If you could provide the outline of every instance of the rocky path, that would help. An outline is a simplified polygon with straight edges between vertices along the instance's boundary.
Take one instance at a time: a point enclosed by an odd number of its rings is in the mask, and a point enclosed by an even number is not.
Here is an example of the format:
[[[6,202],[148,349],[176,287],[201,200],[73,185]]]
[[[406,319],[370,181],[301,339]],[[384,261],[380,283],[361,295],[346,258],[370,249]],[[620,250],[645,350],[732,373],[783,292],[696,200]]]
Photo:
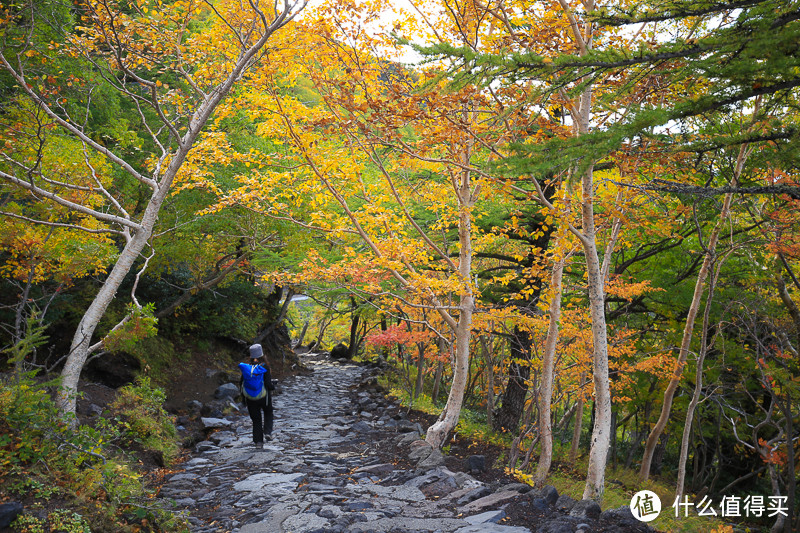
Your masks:
[[[292,377],[282,384],[274,401],[276,413],[274,439],[261,450],[251,445],[251,423],[246,414],[203,420],[212,431],[208,440],[198,444],[190,460],[180,466],[184,469],[167,480],[159,496],[174,502],[175,512],[185,514],[194,532],[285,533],[424,533],[533,533],[549,523],[547,531],[601,531],[592,526],[591,509],[572,516],[561,514],[533,529],[497,524],[506,516],[501,506],[519,498],[530,489],[522,484],[490,488],[466,473],[446,470],[443,456],[418,438],[422,428],[404,419],[400,410],[376,393],[361,391],[356,387],[369,379],[366,368],[311,358],[306,362],[313,370],[313,374]],[[558,495],[551,492],[532,499],[526,494],[528,505],[556,506]]]

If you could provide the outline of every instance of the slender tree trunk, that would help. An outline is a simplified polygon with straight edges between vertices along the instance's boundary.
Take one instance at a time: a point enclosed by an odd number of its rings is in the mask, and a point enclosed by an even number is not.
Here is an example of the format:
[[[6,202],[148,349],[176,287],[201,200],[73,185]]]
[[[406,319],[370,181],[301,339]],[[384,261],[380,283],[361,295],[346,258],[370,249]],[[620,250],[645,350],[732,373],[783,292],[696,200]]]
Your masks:
[[[523,415],[522,420],[521,428],[511,445],[509,455],[509,466],[512,470],[516,470],[522,441],[527,435],[531,433],[532,428],[530,423],[532,416],[534,406],[534,402],[527,402],[528,404]],[[525,464],[519,466],[522,471],[528,466]]]
[[[349,341],[348,350],[348,359],[353,359],[357,353],[359,341],[358,340],[358,329],[360,318],[358,311],[358,307],[354,298],[351,298],[351,320]]]
[[[308,328],[310,324],[310,321],[306,320],[296,342],[295,346],[299,348],[300,347],[301,347]]]
[[[284,302],[275,321],[269,325],[256,335],[251,344],[260,344],[271,334],[282,326],[286,318],[291,301],[295,294],[293,289],[290,288],[286,290]],[[275,307],[280,299],[280,295],[275,302]],[[281,294],[283,291],[281,288]]]
[[[469,171],[462,171],[456,189],[459,200],[459,258],[458,271],[462,285],[459,304],[459,314],[455,329],[456,343],[455,362],[453,372],[453,379],[447,403],[437,422],[427,429],[426,441],[436,448],[440,448],[456,425],[460,416],[470,365],[470,345],[473,313],[475,302],[471,279],[472,267],[472,252],[471,231],[472,219],[471,212],[474,202],[471,187],[471,176]],[[469,162],[465,155],[465,164]]]
[[[130,238],[120,254],[110,273],[81,319],[72,340],[69,356],[61,373],[61,383],[56,399],[56,404],[61,414],[74,415],[76,407],[78,384],[82,370],[91,352],[90,348],[92,337],[107,308],[113,300],[120,285],[149,239],[156,221],[158,212],[170,187],[174,173],[162,180],[160,187],[150,200],[141,221],[141,229]]]
[[[25,310],[28,304],[30,290],[33,284],[33,279],[39,263],[37,262],[31,266],[27,278],[23,292],[17,305],[16,304],[15,317],[14,334],[12,338],[12,343],[16,345],[21,342],[29,332],[27,328],[23,328],[23,322],[26,322]],[[21,378],[23,370],[25,366],[24,355],[20,354],[15,360],[14,364],[15,368],[14,373],[15,379],[18,384]],[[52,228],[44,241],[44,245],[48,241],[53,232]],[[38,319],[42,320],[43,316]]]
[[[791,395],[787,393],[785,403],[777,398],[777,403],[784,415],[786,430],[787,461],[786,466],[786,472],[787,480],[786,484],[787,494],[787,502],[788,512],[783,525],[786,533],[790,533],[792,528],[793,516],[795,511],[796,491],[795,461],[794,440],[794,427],[792,418],[794,415],[791,410]]]
[[[596,247],[593,204],[593,173],[591,168],[583,175],[582,210],[582,230],[584,237],[583,241],[588,279],[589,303],[592,322],[593,354],[593,377],[595,393],[595,421],[592,433],[587,479],[582,499],[590,499],[601,503],[604,490],[604,475],[610,442],[611,422],[611,403],[605,311],[604,280]]]
[[[423,386],[423,382],[425,367],[425,344],[421,342],[417,343],[418,351],[417,373],[416,378],[414,389],[414,398],[417,399],[422,392]]]
[[[551,417],[551,406],[553,387],[555,359],[555,355],[559,332],[563,271],[565,259],[562,255],[554,264],[551,279],[550,287],[551,299],[549,307],[549,325],[542,358],[542,374],[539,398],[540,403],[539,412],[539,423],[541,447],[541,451],[537,468],[534,478],[534,486],[539,488],[543,486],[552,462],[553,440]]]
[[[649,479],[651,465],[656,446],[668,422],[675,393],[681,380],[688,355],[690,350],[695,321],[704,290],[705,282],[712,263],[721,231],[730,214],[730,209],[733,195],[729,193],[724,196],[723,205],[718,219],[711,233],[706,247],[704,260],[698,274],[692,299],[687,316],[678,356],[674,366],[673,373],[665,390],[660,416],[650,433],[646,443],[639,474],[639,478],[643,481]],[[730,181],[731,186],[736,186],[749,152],[747,146],[743,144],[739,153],[733,175]]]
[[[237,61],[223,80],[204,95],[202,101],[194,110],[182,136],[174,139],[177,145],[167,166],[152,178],[151,185],[153,191],[138,226],[130,237],[130,227],[126,227],[127,242],[98,293],[81,319],[74,335],[66,362],[61,374],[61,385],[56,398],[56,405],[62,414],[75,416],[78,382],[85,362],[92,350],[91,341],[98,324],[114,297],[124,278],[150,238],[160,209],[171,188],[174,179],[187,157],[200,133],[222,100],[240,79],[255,57],[267,42],[271,35],[293,18],[290,5],[285,5],[283,13],[276,8],[273,13],[274,18],[271,22],[254,6],[255,15],[260,16],[265,25],[263,33],[255,38],[248,47],[241,49]],[[35,101],[53,118],[90,146],[98,146],[95,142],[87,137],[80,128],[76,128],[67,122],[58,114],[49,109],[40,98],[34,97]],[[25,80],[21,80],[26,87]]]
[[[444,369],[444,362],[439,359],[434,376],[434,380],[432,392],[432,402],[437,405]],[[445,339],[440,337],[438,342],[439,346],[440,358],[445,352],[447,345]]]
[[[792,298],[787,288],[782,275],[782,268],[779,264],[778,270],[775,276],[776,283],[779,296],[793,321],[795,330],[794,342],[798,343],[798,347],[800,347],[800,309]]]
[[[577,459],[578,452],[580,444],[580,438],[582,430],[582,426],[585,402],[583,394],[579,391],[577,401],[576,403],[575,420],[569,456],[569,463],[574,464]],[[580,377],[580,387],[581,389],[585,380],[585,375],[583,372]]]
[[[486,335],[481,335],[480,340],[483,352],[485,364],[487,369],[486,374],[487,385],[486,394],[487,416],[487,424],[489,427],[493,427],[494,406],[494,387],[493,356],[486,339]]]
[[[769,464],[767,467],[770,479],[772,490],[774,496],[780,496],[781,494],[779,480],[779,476],[776,468],[774,464]],[[785,515],[778,514],[773,525],[770,529],[770,533],[780,533],[784,531],[784,527],[787,523],[791,524]]]
[[[686,463],[688,455],[688,449],[695,409],[699,403],[702,390],[704,360],[708,351],[708,332],[711,306],[713,301],[717,277],[721,264],[716,266],[716,271],[709,280],[708,291],[703,318],[701,343],[695,375],[695,386],[691,400],[687,408],[686,419],[684,426],[681,444],[676,487],[676,497],[680,498],[684,494],[685,484]]]
[[[324,336],[328,327],[334,318],[333,317],[323,318],[319,324],[319,328],[316,341],[315,342],[315,349],[317,352],[321,350],[323,346],[323,342]]]
[[[558,423],[555,426],[555,432],[561,432],[564,428],[568,424],[570,419],[574,414],[578,404],[576,402],[571,404],[569,408],[566,408]]]

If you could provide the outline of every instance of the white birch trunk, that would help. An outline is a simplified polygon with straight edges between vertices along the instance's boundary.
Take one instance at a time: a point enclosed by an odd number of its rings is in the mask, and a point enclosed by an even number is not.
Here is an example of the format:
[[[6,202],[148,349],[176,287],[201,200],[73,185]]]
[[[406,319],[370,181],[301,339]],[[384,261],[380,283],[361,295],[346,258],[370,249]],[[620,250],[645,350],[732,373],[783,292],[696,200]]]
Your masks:
[[[594,224],[593,199],[593,172],[591,168],[583,175],[582,222],[583,244],[587,269],[589,301],[592,325],[593,351],[593,377],[595,393],[595,422],[592,434],[587,477],[583,498],[601,502],[604,490],[604,476],[611,434],[611,406],[604,294],[604,280],[597,251]]]
[[[203,96],[203,100],[194,111],[182,137],[177,140],[178,147],[174,152],[166,169],[152,177],[151,185],[153,192],[139,224],[127,242],[114,266],[94,299],[84,314],[73,337],[69,354],[61,374],[61,386],[56,398],[57,407],[62,414],[75,416],[78,383],[84,365],[92,350],[91,340],[100,321],[109,305],[113,300],[120,285],[149,239],[156,224],[159,211],[168,194],[174,179],[190,152],[200,132],[212,115],[215,109],[248,67],[272,34],[293,18],[292,9],[297,5],[285,2],[283,12],[275,10],[275,19],[269,24],[263,13],[254,7],[253,16],[264,23],[263,34],[248,48],[242,49],[238,58],[225,79]],[[78,129],[70,129],[89,146],[96,145]],[[45,112],[57,119],[57,114],[45,107]]]
[[[469,373],[472,320],[475,300],[471,282],[472,258],[471,229],[471,210],[474,203],[472,196],[470,175],[469,171],[463,171],[461,177],[459,190],[457,192],[460,206],[459,221],[459,260],[458,271],[463,284],[463,292],[460,296],[458,321],[455,329],[456,345],[452,384],[446,405],[438,420],[427,430],[426,441],[436,448],[440,448],[457,423],[460,415]]]
[[[553,266],[550,285],[551,299],[549,307],[550,316],[548,330],[544,348],[542,375],[540,387],[539,425],[541,443],[541,451],[537,468],[534,478],[534,486],[539,488],[543,486],[552,463],[553,441],[551,417],[551,407],[554,375],[555,355],[559,332],[559,326],[561,309],[562,281],[565,258],[562,256]]]

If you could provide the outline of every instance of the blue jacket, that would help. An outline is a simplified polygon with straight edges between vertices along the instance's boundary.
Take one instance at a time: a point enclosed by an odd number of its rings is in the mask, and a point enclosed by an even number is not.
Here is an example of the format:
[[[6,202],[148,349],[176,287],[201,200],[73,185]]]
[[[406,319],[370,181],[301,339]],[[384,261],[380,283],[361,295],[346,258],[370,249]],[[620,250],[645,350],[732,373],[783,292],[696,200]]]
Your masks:
[[[245,363],[239,363],[238,365],[243,377],[243,394],[250,399],[259,399],[266,396],[269,389],[268,383],[271,384],[271,379],[270,370],[259,364],[252,365]]]

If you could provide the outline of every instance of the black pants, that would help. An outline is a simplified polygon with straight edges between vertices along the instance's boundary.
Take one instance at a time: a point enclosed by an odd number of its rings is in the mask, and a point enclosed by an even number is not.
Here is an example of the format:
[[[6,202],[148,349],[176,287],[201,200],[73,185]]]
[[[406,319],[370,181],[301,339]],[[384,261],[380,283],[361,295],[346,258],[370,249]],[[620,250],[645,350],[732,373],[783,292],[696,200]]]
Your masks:
[[[259,443],[263,442],[265,434],[270,435],[273,429],[273,405],[271,395],[270,394],[259,400],[255,400],[245,399],[249,415],[253,424],[253,443]],[[263,424],[262,421],[262,411],[263,413]]]

